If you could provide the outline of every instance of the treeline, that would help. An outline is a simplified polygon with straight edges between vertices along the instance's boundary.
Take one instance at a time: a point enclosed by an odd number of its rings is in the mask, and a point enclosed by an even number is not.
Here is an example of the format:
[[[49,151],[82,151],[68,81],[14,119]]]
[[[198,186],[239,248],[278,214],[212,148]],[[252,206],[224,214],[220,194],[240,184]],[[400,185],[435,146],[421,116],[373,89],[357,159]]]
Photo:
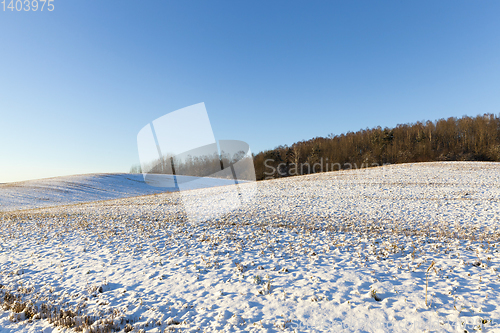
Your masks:
[[[238,178],[242,180],[253,179],[253,169],[247,166],[251,166],[251,155],[246,155],[245,151],[239,151],[232,154],[223,152],[222,155],[215,153],[206,153],[202,150],[193,156],[191,152],[175,156],[171,155],[167,155],[159,159],[154,160],[143,165],[145,173],[157,174],[182,175],[200,177],[231,178],[234,176],[229,166],[240,163]],[[139,164],[131,167],[130,173],[143,173],[142,166]],[[245,163],[248,159],[250,164]]]
[[[483,116],[441,119],[434,122],[430,121],[399,125],[394,128],[383,128],[379,127],[325,137],[318,137],[310,140],[298,142],[290,146],[281,146],[254,155],[254,161],[257,180],[283,177],[343,169],[360,168],[400,163],[434,161],[500,161],[500,118],[492,114],[484,114]]]
[[[185,175],[201,177],[208,176],[221,170],[222,162],[223,161],[218,154],[205,154],[207,155],[191,156],[184,156],[180,158],[175,156],[168,155],[150,162],[145,165],[144,168],[146,173],[157,174],[168,174]],[[131,173],[141,173],[142,169],[141,165],[136,165],[131,168]]]

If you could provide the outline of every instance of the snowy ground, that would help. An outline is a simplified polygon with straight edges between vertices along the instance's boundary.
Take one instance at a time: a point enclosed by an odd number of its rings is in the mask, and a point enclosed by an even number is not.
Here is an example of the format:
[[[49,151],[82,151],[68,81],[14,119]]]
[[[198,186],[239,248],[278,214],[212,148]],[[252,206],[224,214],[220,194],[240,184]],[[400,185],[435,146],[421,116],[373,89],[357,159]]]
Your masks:
[[[500,163],[462,163],[409,164],[258,182],[258,193],[253,202],[228,215],[202,223],[191,223],[186,219],[178,192],[33,210],[0,213],[0,304],[0,332],[47,332],[63,330],[65,325],[95,331],[106,326],[127,331],[240,332],[329,332],[352,331],[368,332],[447,331],[500,331],[500,252]],[[226,189],[221,187],[192,191],[197,195],[206,197]]]

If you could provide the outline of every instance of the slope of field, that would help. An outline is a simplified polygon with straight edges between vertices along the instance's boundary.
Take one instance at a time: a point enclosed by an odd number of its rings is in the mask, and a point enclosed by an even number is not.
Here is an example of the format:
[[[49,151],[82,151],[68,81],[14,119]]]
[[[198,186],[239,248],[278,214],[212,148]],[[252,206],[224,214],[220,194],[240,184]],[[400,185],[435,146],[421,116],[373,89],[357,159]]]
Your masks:
[[[396,165],[379,168],[328,173],[258,182],[258,193],[254,201],[229,214],[200,223],[186,219],[179,193],[168,193],[36,210],[0,213],[0,332],[49,332],[67,329],[94,332],[113,330],[137,332],[184,331],[189,332],[345,332],[500,331],[500,243],[500,163],[452,162]],[[206,198],[225,191],[226,187],[194,190],[191,194]]]
[[[173,191],[169,188],[155,187],[147,185],[144,181],[142,174],[92,174],[88,175],[67,176],[12,183],[0,184],[0,211],[8,211],[46,207],[71,204],[84,202],[115,199]],[[227,184],[228,180],[207,178],[205,182],[192,182],[193,189]],[[196,178],[187,176],[176,176],[184,181]],[[156,177],[172,177],[168,175],[159,175]]]

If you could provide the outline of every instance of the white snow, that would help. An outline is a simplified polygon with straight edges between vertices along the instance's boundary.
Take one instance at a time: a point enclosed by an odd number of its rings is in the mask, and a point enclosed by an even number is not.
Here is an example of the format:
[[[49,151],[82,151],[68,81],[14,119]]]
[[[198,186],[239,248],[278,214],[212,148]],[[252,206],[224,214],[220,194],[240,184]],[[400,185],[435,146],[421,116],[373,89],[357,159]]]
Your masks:
[[[168,193],[39,209],[0,213],[0,304],[7,292],[40,307],[44,303],[58,309],[79,311],[79,316],[93,316],[93,330],[107,319],[123,330],[127,324],[135,331],[160,332],[171,330],[202,332],[341,332],[474,331],[500,331],[500,249],[500,163],[449,162],[395,165],[379,168],[328,173],[259,182],[256,198],[232,213],[201,223],[192,223],[186,218],[179,193]],[[46,319],[17,320],[10,310],[0,310],[0,332],[49,332],[59,330]],[[194,190],[190,194],[206,198],[225,189],[220,187]]]

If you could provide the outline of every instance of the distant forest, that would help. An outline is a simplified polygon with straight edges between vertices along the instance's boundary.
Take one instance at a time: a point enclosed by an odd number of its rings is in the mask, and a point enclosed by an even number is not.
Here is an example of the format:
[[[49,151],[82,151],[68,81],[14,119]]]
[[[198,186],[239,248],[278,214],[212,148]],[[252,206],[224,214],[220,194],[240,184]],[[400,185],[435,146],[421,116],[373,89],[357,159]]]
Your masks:
[[[336,135],[331,134],[327,137],[318,137],[305,141],[301,141],[289,146],[280,146],[254,155],[254,163],[257,180],[285,177],[345,169],[354,169],[401,163],[435,161],[500,161],[500,118],[492,114],[484,114],[483,116],[441,119],[436,121],[418,122],[411,124],[398,125],[393,128],[383,128],[379,127]],[[138,165],[131,168],[130,173],[140,173],[142,168]]]
[[[301,141],[289,146],[281,146],[254,155],[254,161],[257,180],[285,177],[334,170],[360,168],[400,163],[434,161],[500,161],[500,118],[492,114],[484,114],[483,116],[441,119],[436,121],[418,122],[411,124],[398,125],[393,128],[383,128],[379,127],[325,137],[318,137],[305,141]]]

